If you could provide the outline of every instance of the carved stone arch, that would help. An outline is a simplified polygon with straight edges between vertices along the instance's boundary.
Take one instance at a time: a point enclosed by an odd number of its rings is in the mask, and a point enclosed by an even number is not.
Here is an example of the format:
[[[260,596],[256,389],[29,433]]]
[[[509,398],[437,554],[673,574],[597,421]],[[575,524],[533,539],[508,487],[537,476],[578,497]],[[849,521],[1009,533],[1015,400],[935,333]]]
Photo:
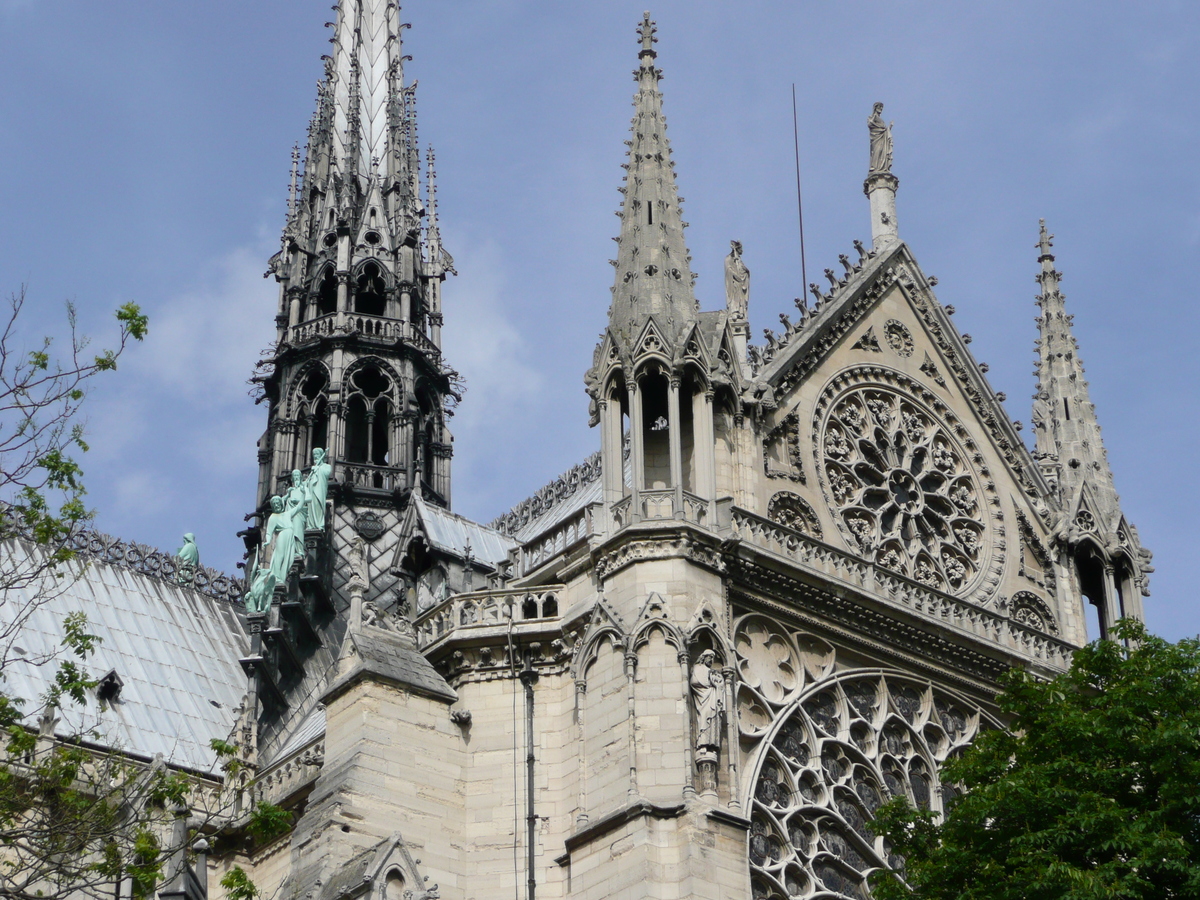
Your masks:
[[[1009,615],[1012,620],[1047,634],[1058,635],[1059,629],[1053,613],[1049,605],[1040,597],[1029,591],[1020,591],[1013,595],[1009,602]]]
[[[636,654],[649,640],[654,630],[661,631],[666,641],[674,647],[678,653],[685,652],[687,645],[683,634],[673,621],[669,605],[658,592],[652,592],[643,607],[637,624],[627,640],[631,651]]]
[[[380,370],[390,381],[393,394],[398,398],[402,393],[405,384],[401,374],[392,363],[380,357],[373,355],[366,355],[356,359],[344,369],[341,387],[343,395],[351,391],[352,377],[364,368],[374,367]]]
[[[823,536],[819,518],[811,505],[799,495],[788,491],[779,491],[773,495],[768,504],[768,518],[777,523],[801,532],[817,539]]]
[[[325,375],[326,385],[325,392],[328,393],[328,386],[331,382],[331,374],[329,368],[322,359],[311,359],[301,364],[292,374],[287,390],[283,413],[288,416],[296,416],[300,411],[300,407],[302,403],[301,392],[307,381],[315,372],[321,372]]]
[[[336,266],[333,261],[329,261],[317,268],[310,283],[310,293],[308,301],[308,305],[312,318],[336,312],[338,281]]]
[[[320,890],[320,900],[419,900],[435,900],[439,896],[438,885],[428,885],[401,834],[397,832],[387,839],[363,850],[332,873]]]
[[[627,644],[625,631],[618,617],[601,598],[593,610],[589,623],[581,639],[579,649],[572,662],[572,675],[576,681],[584,680],[588,668],[597,656],[600,644],[606,640],[623,651]]]
[[[816,892],[863,897],[865,877],[872,869],[896,864],[868,825],[875,812],[891,796],[900,795],[919,806],[937,810],[954,788],[939,783],[938,772],[946,759],[968,745],[982,727],[999,727],[999,723],[975,702],[954,691],[893,669],[849,669],[807,686],[795,700],[781,709],[750,759],[742,800],[752,822],[747,843],[754,896],[808,896]]]
[[[351,281],[356,284],[368,265],[373,265],[379,270],[379,274],[388,290],[393,290],[396,286],[397,280],[395,275],[387,265],[379,258],[372,256],[366,256],[355,259],[351,269]]]

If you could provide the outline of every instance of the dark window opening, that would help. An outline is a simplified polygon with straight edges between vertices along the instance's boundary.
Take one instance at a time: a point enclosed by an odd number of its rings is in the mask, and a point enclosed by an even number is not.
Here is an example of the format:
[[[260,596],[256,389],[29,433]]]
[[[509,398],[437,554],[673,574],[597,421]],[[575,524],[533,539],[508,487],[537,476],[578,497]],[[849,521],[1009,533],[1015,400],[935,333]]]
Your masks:
[[[317,315],[320,316],[335,313],[337,309],[337,279],[332,269],[327,269],[319,282],[317,294]]]
[[[1069,399],[1064,397],[1063,399],[1065,415],[1067,420],[1071,419],[1069,404]]]
[[[639,383],[642,405],[642,433],[644,458],[643,462],[644,482],[642,489],[653,490],[673,487],[670,469],[670,438],[668,396],[668,380],[663,374],[656,372],[643,376]]]
[[[539,618],[539,614],[538,605],[536,599],[532,597],[527,597],[522,604],[522,619],[534,619]]]
[[[558,605],[556,600],[552,595],[543,602],[542,615],[544,617],[553,617],[558,615]]]
[[[386,286],[379,268],[373,263],[368,263],[364,268],[356,283],[355,302],[354,308],[356,313],[373,316],[384,316],[386,309]]]
[[[1076,563],[1080,589],[1088,605],[1094,607],[1096,615],[1094,622],[1089,621],[1089,625],[1094,624],[1096,628],[1096,634],[1088,633],[1088,639],[1106,639],[1112,623],[1108,622],[1105,607],[1105,584],[1103,564],[1099,558],[1086,551],[1080,553],[1076,558]],[[1091,619],[1090,610],[1085,609],[1086,618]]]

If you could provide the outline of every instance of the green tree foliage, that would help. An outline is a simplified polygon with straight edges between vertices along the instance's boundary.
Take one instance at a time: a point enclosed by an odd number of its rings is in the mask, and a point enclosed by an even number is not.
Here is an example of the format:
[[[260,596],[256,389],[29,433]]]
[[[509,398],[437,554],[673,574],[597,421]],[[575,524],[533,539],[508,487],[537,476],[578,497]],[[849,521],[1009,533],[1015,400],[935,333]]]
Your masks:
[[[1126,619],[1114,631],[1115,641],[1098,641],[1076,652],[1070,672],[1045,682],[1016,669],[1006,677],[999,705],[1012,727],[1007,731],[989,731],[942,771],[943,783],[958,785],[942,820],[896,799],[881,808],[873,826],[905,861],[900,878],[882,871],[873,878],[873,895],[881,900],[1077,900],[1200,898],[1200,640],[1186,640],[1173,644],[1147,634],[1141,625]]]

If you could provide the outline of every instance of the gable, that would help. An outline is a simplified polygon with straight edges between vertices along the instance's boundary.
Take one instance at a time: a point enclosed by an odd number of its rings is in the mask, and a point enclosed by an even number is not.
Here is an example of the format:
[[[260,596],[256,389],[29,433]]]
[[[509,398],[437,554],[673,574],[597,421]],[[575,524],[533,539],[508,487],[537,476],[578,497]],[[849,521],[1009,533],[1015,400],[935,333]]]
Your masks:
[[[960,336],[906,247],[901,244],[855,266],[803,325],[789,334],[757,375],[774,393],[775,408],[764,414],[758,430],[763,452],[757,512],[770,516],[775,496],[785,492],[805,500],[814,510],[824,539],[935,589],[989,604],[1003,594],[1001,587],[1020,567],[1009,547],[1018,510],[1042,532],[1047,491],[1034,462],[995,393],[967,349],[969,337]]]

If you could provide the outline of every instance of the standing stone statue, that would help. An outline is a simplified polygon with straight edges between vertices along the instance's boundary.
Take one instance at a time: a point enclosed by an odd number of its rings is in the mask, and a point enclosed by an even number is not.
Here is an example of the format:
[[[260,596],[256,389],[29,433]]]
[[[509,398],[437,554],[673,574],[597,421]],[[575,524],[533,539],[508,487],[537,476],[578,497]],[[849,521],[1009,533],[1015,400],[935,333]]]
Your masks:
[[[711,650],[704,650],[692,668],[690,679],[690,687],[696,714],[696,728],[695,735],[696,765],[701,782],[701,789],[706,793],[715,792],[717,785],[717,768],[720,752],[724,703],[724,680],[719,670],[715,668],[715,653]]]
[[[332,467],[326,460],[326,451],[322,448],[315,448],[313,452],[313,462],[305,486],[307,490],[306,529],[311,530],[323,531],[325,527],[326,507],[329,481],[332,473]]]
[[[715,654],[713,650],[705,650],[692,668],[691,679],[692,694],[696,711],[697,726],[695,743],[698,750],[719,750],[721,742],[721,714],[723,710],[723,679],[720,671],[714,668]]]
[[[880,102],[876,102],[873,107],[873,111],[868,120],[868,125],[870,137],[870,161],[869,174],[884,173],[890,173],[891,169],[893,153],[893,144],[891,131],[892,123],[885,123],[881,114],[885,105]]]
[[[750,273],[742,258],[743,248],[740,241],[732,240],[730,253],[725,261],[725,287],[729,314],[735,321],[746,321],[748,314],[748,301]]]
[[[196,569],[199,565],[199,553],[194,534],[189,532],[183,536],[183,544],[177,553],[178,567],[177,580],[180,585],[192,584]]]

